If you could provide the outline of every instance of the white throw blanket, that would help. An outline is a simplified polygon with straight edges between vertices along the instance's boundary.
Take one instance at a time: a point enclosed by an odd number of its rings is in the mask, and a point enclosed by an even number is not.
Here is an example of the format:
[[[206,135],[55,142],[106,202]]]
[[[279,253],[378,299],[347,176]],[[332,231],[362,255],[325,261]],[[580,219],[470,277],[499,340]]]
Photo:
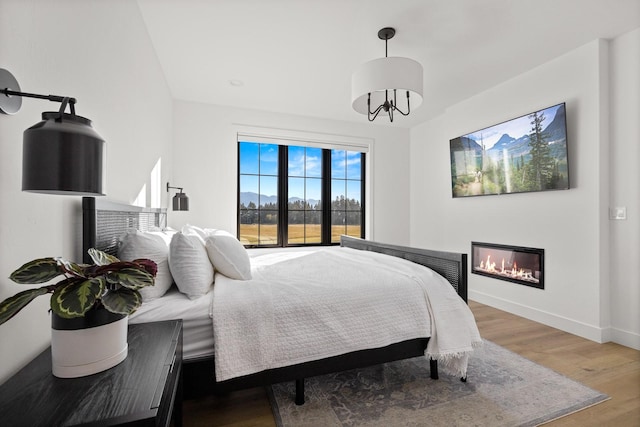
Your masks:
[[[358,350],[377,348],[414,338],[431,337],[427,349],[427,355],[439,361],[444,372],[465,376],[469,354],[481,341],[472,313],[445,279],[428,268],[391,256],[345,248],[333,249],[312,252],[294,253],[294,259],[286,259],[282,254],[264,255],[252,272],[254,279],[247,281],[232,280],[221,275],[216,276],[212,303],[215,349],[216,380],[221,381],[270,369],[334,356]]]

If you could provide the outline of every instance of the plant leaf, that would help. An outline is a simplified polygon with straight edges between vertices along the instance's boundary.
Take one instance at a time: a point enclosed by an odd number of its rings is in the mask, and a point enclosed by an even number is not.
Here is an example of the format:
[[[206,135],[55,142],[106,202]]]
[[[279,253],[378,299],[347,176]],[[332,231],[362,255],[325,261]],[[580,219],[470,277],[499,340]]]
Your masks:
[[[88,253],[92,259],[95,264],[101,266],[110,264],[115,262],[119,262],[120,260],[114,256],[108,254],[104,252],[94,248],[89,248]]]
[[[101,277],[97,277],[92,279],[74,278],[66,279],[54,292],[51,298],[51,309],[62,318],[68,318],[81,317],[94,305],[96,301],[102,294],[105,288],[105,279]]]
[[[10,275],[10,279],[16,283],[23,284],[35,284],[44,283],[62,274],[63,271],[58,264],[57,260],[53,258],[42,258],[31,261],[25,264],[16,270]]]
[[[77,264],[66,260],[61,258],[56,258],[57,263],[63,271],[72,275],[80,277],[85,277],[85,268],[89,266]]]
[[[141,259],[136,259],[132,262],[141,268],[142,268],[154,277],[156,276],[158,267],[155,261],[149,259],[145,259],[143,258]]]
[[[136,267],[125,267],[114,271],[110,271],[107,275],[107,282],[114,284],[118,284],[128,289],[136,290],[148,286],[154,285],[155,280],[153,276],[143,269]]]
[[[142,298],[138,291],[125,288],[120,288],[116,290],[107,292],[102,298],[102,303],[107,310],[113,313],[124,314],[131,314],[137,310],[142,303]]]
[[[49,289],[46,287],[31,289],[20,292],[0,303],[0,325],[4,323],[15,315],[34,299],[39,296],[49,293]]]

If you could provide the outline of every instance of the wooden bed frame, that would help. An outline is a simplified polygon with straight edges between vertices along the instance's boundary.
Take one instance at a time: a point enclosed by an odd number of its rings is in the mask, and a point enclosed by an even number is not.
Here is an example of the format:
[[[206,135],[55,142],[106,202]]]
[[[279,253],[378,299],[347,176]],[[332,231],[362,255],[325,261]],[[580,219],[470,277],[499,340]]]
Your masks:
[[[428,342],[428,338],[419,338],[396,343],[385,347],[358,351],[323,359],[265,371],[220,382],[215,381],[214,357],[184,360],[184,372],[185,396],[190,397],[213,393],[224,393],[240,389],[263,386],[286,381],[296,381],[295,403],[300,405],[304,403],[304,378],[419,356],[423,356]],[[86,258],[88,249],[94,247],[116,256],[118,238],[128,229],[134,228],[145,232],[154,227],[164,227],[166,223],[166,209],[150,209],[115,203],[89,197],[83,197],[83,253]],[[341,246],[381,253],[406,259],[428,267],[439,273],[449,281],[463,300],[467,302],[467,254],[436,251],[385,244],[350,237],[342,236]],[[438,379],[437,361],[430,360],[431,378]],[[91,262],[85,258],[84,262]]]

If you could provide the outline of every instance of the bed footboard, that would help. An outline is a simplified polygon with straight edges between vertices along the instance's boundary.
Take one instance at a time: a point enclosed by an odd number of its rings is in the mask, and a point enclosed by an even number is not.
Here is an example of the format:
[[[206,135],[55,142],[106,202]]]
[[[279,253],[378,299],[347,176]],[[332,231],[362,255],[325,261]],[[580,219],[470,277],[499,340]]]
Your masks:
[[[347,236],[343,235],[341,238],[341,246],[361,250],[372,251],[405,259],[427,267],[442,275],[449,282],[464,301],[467,302],[467,254],[438,251],[408,247],[375,242]]]

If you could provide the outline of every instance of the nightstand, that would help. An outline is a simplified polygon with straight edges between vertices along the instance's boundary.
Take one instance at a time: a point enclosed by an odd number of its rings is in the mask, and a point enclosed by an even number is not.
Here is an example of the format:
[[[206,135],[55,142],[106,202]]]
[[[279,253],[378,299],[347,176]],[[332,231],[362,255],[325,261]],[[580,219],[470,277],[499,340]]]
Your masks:
[[[128,357],[118,365],[105,371],[85,377],[65,379],[54,377],[51,372],[51,349],[47,349],[0,387],[0,418],[2,426],[70,426],[74,425],[101,426],[127,425],[136,426],[169,426],[173,413],[174,425],[178,427],[182,425],[182,320],[166,321],[130,325],[128,331]]]

